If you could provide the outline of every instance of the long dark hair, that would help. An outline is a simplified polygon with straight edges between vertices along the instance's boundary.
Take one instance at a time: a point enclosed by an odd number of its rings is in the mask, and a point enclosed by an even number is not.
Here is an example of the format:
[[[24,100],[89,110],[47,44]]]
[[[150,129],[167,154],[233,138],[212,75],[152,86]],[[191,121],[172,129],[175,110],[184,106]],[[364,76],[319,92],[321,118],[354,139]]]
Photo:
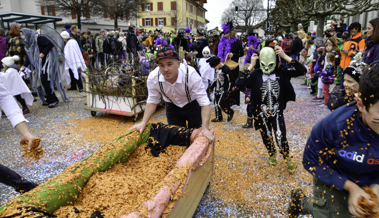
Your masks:
[[[379,43],[379,18],[376,18],[369,21],[369,22],[373,27],[373,33],[371,37],[371,38],[374,43]]]

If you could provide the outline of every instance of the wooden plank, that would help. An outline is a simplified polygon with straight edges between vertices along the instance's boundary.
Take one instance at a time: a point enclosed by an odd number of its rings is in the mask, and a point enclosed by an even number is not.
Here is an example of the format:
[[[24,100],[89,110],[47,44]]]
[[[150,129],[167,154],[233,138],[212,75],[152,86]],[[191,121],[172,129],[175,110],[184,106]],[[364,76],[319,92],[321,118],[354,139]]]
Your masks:
[[[179,199],[178,202],[173,209],[169,217],[171,218],[175,218],[179,217],[184,218],[192,218],[201,199],[209,183],[212,176],[214,160],[214,144],[213,147],[212,152],[206,163],[201,167],[191,173],[189,181],[187,186],[184,192],[184,196]]]
[[[85,78],[85,82],[87,97],[87,107],[90,107],[91,105],[90,94],[91,96],[90,91],[89,78],[88,74]]]
[[[145,111],[141,111],[137,113],[128,112],[112,110],[107,109],[103,109],[91,107],[87,107],[83,109],[90,111],[102,112],[110,114],[119,115],[123,116],[132,117],[136,115],[137,114],[143,113]]]

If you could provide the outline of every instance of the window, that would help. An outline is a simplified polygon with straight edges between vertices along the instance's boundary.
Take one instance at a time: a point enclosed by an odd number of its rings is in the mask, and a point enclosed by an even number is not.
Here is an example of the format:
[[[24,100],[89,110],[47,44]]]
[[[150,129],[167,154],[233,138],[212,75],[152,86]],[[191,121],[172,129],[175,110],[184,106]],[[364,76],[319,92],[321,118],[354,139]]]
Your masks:
[[[162,25],[163,27],[164,23],[164,18],[158,18],[158,25]]]
[[[186,6],[186,10],[188,13],[189,9],[189,3],[187,1]]]
[[[145,11],[150,11],[151,10],[150,3],[145,3]]]
[[[163,11],[163,2],[159,2],[157,3],[158,5],[158,11]]]
[[[171,10],[173,11],[177,10],[176,7],[176,1],[172,1],[171,4]]]
[[[193,13],[193,5],[190,5],[190,12]]]
[[[151,23],[151,19],[149,18],[144,18],[145,22],[145,26],[152,26]]]
[[[176,26],[176,17],[171,17],[171,26]]]

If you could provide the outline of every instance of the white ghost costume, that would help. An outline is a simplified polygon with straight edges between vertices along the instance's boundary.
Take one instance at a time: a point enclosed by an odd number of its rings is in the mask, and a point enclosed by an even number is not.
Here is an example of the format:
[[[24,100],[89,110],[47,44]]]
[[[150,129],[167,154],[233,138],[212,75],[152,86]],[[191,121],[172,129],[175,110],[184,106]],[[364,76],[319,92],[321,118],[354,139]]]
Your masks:
[[[75,39],[70,39],[66,44],[64,49],[65,59],[65,76],[67,85],[70,85],[71,81],[69,70],[70,68],[73,73],[75,79],[79,80],[79,74],[78,70],[81,71],[81,74],[84,78],[86,75],[82,72],[87,68],[81,52],[78,44]]]

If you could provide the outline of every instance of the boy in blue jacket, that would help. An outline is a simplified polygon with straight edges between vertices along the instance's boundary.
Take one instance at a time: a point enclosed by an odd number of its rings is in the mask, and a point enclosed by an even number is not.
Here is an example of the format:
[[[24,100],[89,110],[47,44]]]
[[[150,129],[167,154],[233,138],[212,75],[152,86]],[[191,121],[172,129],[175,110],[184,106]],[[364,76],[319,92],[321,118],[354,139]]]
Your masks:
[[[361,187],[367,186],[371,187],[374,193],[379,196],[379,64],[367,69],[361,76],[359,89],[360,95],[356,100],[336,110],[319,122],[313,129],[304,150],[303,162],[304,168],[313,175],[313,197],[306,197],[299,187],[291,191],[291,200],[288,212],[289,217],[296,217],[301,214],[312,214],[313,217],[335,217],[366,216],[365,213],[358,208],[358,199],[363,196],[367,201],[371,201],[370,197]]]

